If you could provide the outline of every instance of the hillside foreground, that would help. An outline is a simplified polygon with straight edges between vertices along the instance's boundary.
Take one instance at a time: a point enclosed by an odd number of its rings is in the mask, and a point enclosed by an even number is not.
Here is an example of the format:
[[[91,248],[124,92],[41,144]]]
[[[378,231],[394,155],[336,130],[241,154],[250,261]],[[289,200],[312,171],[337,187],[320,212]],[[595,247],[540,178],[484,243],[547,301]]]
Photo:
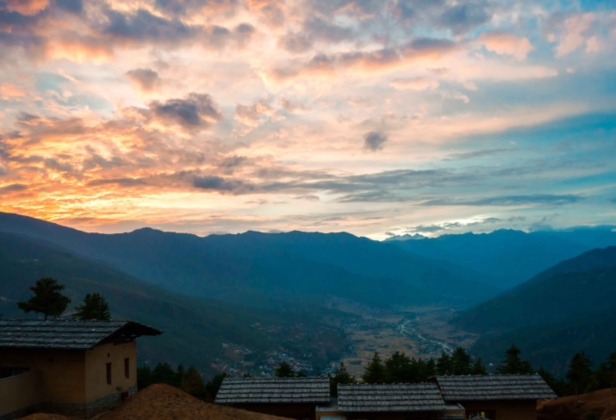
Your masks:
[[[538,408],[538,420],[616,420],[616,389],[614,392],[610,389],[604,389],[595,392],[565,397],[543,403]]]
[[[96,420],[166,420],[173,419],[192,420],[196,419],[203,420],[284,420],[286,418],[250,412],[245,410],[206,403],[174,387],[163,384],[154,384],[139,392],[133,397],[115,409],[96,417]],[[20,420],[74,420],[69,417],[40,413],[36,413],[23,418]]]

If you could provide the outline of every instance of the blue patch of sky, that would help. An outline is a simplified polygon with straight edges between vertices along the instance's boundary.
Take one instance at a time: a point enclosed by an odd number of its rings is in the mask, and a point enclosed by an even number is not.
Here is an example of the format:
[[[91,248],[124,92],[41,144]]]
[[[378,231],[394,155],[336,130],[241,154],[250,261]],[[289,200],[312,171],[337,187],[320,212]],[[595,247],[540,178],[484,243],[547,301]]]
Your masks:
[[[613,0],[581,0],[579,4],[582,10],[587,11],[597,11],[612,10],[616,10],[616,2]]]
[[[68,82],[70,82],[70,80],[58,74],[54,73],[45,72],[37,73],[35,86],[36,90],[40,92],[51,91],[58,93],[62,93],[62,86]]]

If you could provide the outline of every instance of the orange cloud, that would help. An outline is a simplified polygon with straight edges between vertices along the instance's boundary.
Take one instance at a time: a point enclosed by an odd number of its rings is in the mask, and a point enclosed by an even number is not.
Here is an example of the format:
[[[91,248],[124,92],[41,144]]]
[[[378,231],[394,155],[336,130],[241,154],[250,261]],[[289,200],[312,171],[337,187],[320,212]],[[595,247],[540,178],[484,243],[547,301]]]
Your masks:
[[[309,61],[301,64],[293,63],[289,66],[277,68],[264,73],[265,79],[279,83],[301,77],[328,76],[333,75],[338,71],[352,70],[361,73],[371,73],[388,71],[413,64],[437,61],[458,49],[458,45],[448,40],[419,38],[397,48],[387,48],[369,51],[355,51],[330,55],[322,54],[316,55]]]
[[[9,100],[21,97],[25,97],[26,93],[23,89],[12,83],[7,83],[3,84],[0,84],[0,99],[5,100]]]
[[[489,32],[485,32],[478,37],[478,41],[481,43],[490,51],[496,52],[498,54],[505,54],[513,56],[519,60],[525,59],[528,53],[533,50],[533,46],[527,38],[518,36],[502,31],[493,31]]]
[[[63,36],[61,39],[51,39],[47,45],[46,49],[47,57],[51,59],[67,59],[76,62],[92,61],[98,63],[109,60],[113,57],[113,49],[112,44],[99,38],[89,37],[82,37],[77,34]]]
[[[416,90],[420,90],[435,89],[439,87],[438,81],[429,79],[422,77],[417,77],[413,78],[401,78],[395,79],[390,82],[390,85],[399,90],[409,89]]]
[[[48,0],[6,0],[6,7],[8,11],[20,13],[20,14],[29,16],[34,15],[38,13],[46,8],[48,4]]]

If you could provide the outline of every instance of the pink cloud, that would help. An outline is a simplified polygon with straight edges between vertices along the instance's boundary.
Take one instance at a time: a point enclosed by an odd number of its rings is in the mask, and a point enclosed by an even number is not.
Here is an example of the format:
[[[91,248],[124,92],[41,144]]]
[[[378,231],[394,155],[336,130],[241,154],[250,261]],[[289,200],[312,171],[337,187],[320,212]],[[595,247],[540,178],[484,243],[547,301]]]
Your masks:
[[[9,100],[26,96],[26,91],[16,85],[12,83],[6,83],[4,84],[0,84],[0,99],[5,100]]]
[[[435,80],[429,79],[422,77],[415,77],[413,78],[401,78],[395,79],[390,82],[390,85],[399,90],[408,89],[416,90],[420,90],[435,89],[439,87],[439,82]]]
[[[8,11],[20,13],[20,14],[29,16],[34,15],[38,13],[46,8],[48,4],[48,0],[6,0],[6,7]]]
[[[502,31],[490,31],[482,34],[478,37],[478,41],[484,45],[487,50],[495,52],[498,54],[504,54],[514,56],[516,59],[521,60],[525,59],[528,53],[533,50],[533,46],[527,38],[518,36]]]
[[[552,24],[552,29],[548,34],[548,41],[556,43],[555,51],[558,58],[570,54],[583,46],[587,46],[587,42],[591,36],[593,25],[596,21],[596,16],[592,13],[577,13],[566,16],[563,20],[559,20]]]

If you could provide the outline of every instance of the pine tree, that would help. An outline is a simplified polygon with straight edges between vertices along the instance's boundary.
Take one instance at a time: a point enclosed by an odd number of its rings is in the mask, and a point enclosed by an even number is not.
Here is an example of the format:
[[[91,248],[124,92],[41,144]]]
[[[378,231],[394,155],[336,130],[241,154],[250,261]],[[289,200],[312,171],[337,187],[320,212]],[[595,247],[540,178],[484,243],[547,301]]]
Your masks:
[[[413,381],[413,371],[410,358],[403,353],[397,351],[384,361],[385,371],[385,381],[388,383],[408,383]]]
[[[340,384],[346,385],[347,384],[356,384],[356,378],[348,372],[344,363],[341,361],[339,368],[335,372],[333,376],[329,375],[330,383],[330,392],[331,396],[336,397],[337,395],[337,385]]]
[[[591,390],[611,388],[612,386],[613,375],[616,375],[616,352],[612,352],[604,362],[599,365],[598,369],[594,372],[592,383]]]
[[[280,367],[276,368],[274,373],[276,377],[283,378],[287,378],[296,376],[295,375],[291,365],[284,361],[278,366]]]
[[[470,374],[471,370],[471,357],[464,348],[459,347],[454,350],[451,356],[452,374],[457,375],[466,375]]]
[[[425,374],[426,380],[431,377],[437,375],[437,368],[435,360],[431,357],[426,363]]]
[[[442,352],[440,357],[437,359],[436,364],[437,370],[439,375],[448,375],[452,374],[453,369],[451,357],[449,355],[444,352]]]
[[[192,366],[189,367],[189,368],[183,375],[181,383],[181,389],[186,392],[194,396],[199,397],[204,396],[205,392],[205,385],[201,375],[199,371]]]
[[[497,369],[498,374],[529,374],[533,373],[532,366],[529,361],[525,361],[520,358],[521,350],[513,344],[506,352],[506,356],[505,359]]]
[[[575,354],[570,363],[569,371],[567,373],[566,377],[569,383],[569,387],[573,393],[578,394],[585,392],[589,385],[593,375],[592,368],[592,363],[588,355],[583,352]]]
[[[218,391],[220,388],[225,378],[229,376],[225,371],[216,375],[209,381],[206,383],[205,388],[208,395],[211,400],[214,400]]]
[[[487,374],[487,370],[481,358],[477,358],[474,363],[471,369],[470,373],[473,375],[485,375]]]
[[[108,321],[111,319],[108,302],[106,300],[100,293],[93,293],[85,296],[83,305],[78,306],[75,308],[77,312],[73,316],[80,320],[89,320]]]
[[[60,293],[66,286],[59,284],[54,278],[46,277],[38,280],[30,289],[34,294],[28,301],[22,302],[18,302],[18,307],[27,313],[31,312],[35,312],[44,314],[44,319],[47,320],[48,316],[57,317],[61,315],[72,300]]]
[[[386,379],[386,372],[385,367],[382,362],[378,352],[376,352],[373,357],[373,358],[369,364],[365,366],[364,370],[364,374],[362,375],[362,379],[365,383],[372,384],[380,384],[385,383]]]

